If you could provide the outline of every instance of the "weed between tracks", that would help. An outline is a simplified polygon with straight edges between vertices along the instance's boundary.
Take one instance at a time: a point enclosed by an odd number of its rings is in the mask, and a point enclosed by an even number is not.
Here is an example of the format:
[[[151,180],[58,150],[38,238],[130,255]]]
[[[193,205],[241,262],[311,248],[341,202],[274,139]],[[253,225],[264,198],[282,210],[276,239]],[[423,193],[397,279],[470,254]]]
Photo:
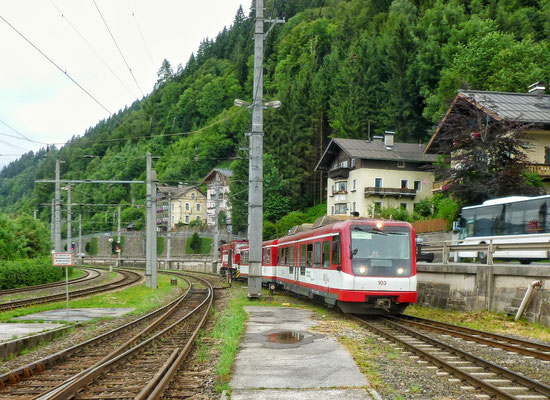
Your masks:
[[[485,311],[473,312],[463,312],[452,310],[435,309],[423,307],[416,305],[407,307],[405,314],[448,323],[489,332],[507,335],[516,335],[550,342],[550,328],[538,323],[533,323],[523,319],[516,322],[512,316]]]

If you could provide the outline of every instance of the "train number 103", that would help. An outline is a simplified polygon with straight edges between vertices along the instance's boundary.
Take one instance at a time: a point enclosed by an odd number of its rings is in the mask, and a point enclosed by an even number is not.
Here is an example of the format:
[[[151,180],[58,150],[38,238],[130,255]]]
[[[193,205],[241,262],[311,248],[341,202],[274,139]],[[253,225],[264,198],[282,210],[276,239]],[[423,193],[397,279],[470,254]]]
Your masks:
[[[379,287],[381,285],[387,285],[387,281],[383,280],[379,280],[378,283]]]

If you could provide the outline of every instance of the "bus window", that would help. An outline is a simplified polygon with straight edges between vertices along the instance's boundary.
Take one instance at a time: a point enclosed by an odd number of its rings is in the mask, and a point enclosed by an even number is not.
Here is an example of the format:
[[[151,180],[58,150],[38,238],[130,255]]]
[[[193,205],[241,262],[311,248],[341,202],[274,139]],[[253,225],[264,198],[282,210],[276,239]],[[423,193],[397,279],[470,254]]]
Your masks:
[[[306,246],[305,244],[301,246],[301,256],[300,271],[300,275],[305,275],[306,259]]]
[[[324,241],[323,244],[323,255],[322,262],[323,268],[327,269],[330,268],[330,242],[328,241]]]
[[[307,266],[308,268],[313,266],[313,262],[312,264],[313,258],[313,244],[307,244]]]
[[[340,237],[341,236],[337,235],[333,237],[332,248],[332,264],[335,266],[339,266],[341,257],[340,256]]]
[[[314,246],[314,265],[316,268],[320,268],[321,264],[321,244],[320,242],[316,242]]]

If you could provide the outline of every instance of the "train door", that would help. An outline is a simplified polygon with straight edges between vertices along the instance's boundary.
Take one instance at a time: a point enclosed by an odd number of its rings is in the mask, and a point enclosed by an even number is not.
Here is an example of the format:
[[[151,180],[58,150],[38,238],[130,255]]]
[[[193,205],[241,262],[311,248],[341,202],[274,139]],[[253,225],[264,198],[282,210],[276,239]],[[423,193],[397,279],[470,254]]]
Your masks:
[[[299,281],[300,261],[300,255],[299,246],[297,245],[298,246],[294,246],[294,273],[293,277],[294,281]]]

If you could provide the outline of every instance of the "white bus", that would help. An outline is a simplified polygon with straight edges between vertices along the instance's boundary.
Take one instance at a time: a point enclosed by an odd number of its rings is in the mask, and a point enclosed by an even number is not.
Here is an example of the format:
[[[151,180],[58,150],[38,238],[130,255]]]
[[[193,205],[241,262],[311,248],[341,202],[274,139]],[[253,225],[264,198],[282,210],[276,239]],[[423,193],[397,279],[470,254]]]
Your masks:
[[[514,196],[485,201],[482,205],[462,208],[460,222],[460,239],[463,240],[462,244],[485,244],[492,240],[493,243],[516,243],[520,242],[529,243],[541,242],[550,243],[550,195],[534,197],[526,197]],[[549,252],[541,250],[537,251],[516,250],[512,251],[497,251],[493,254],[495,259],[519,260],[523,265],[536,260],[548,260]],[[485,263],[487,259],[487,252],[465,252],[457,254],[462,258],[477,258],[480,262]]]

